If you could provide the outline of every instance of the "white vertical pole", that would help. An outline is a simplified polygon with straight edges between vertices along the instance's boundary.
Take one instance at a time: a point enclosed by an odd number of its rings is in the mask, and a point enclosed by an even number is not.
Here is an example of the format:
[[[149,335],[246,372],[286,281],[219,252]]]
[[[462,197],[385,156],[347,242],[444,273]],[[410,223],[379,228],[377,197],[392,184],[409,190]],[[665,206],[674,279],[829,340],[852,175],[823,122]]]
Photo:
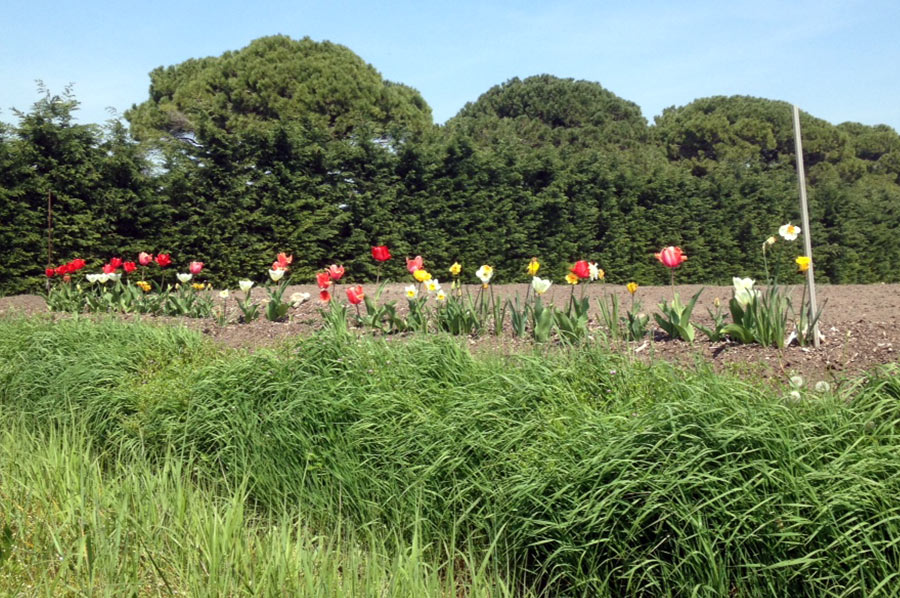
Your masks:
[[[814,278],[814,262],[812,258],[811,235],[806,188],[805,175],[800,128],[799,108],[794,104],[793,109],[793,117],[795,137],[795,146],[797,170],[799,183],[801,210],[805,255],[811,259],[807,273],[807,283],[809,291],[809,312],[806,316],[809,323],[818,312]],[[820,344],[818,322],[816,322],[812,331],[814,347],[818,348]],[[799,335],[803,331],[798,331]]]

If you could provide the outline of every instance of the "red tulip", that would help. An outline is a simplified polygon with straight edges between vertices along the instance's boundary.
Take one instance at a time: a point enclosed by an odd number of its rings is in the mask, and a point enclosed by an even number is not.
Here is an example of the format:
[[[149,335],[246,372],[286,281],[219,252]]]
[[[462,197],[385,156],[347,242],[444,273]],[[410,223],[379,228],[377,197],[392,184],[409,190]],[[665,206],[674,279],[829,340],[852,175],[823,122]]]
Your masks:
[[[316,274],[317,283],[320,289],[327,289],[332,283],[331,277],[329,276],[328,272],[320,272]]]
[[[656,258],[668,268],[675,268],[688,259],[687,257],[682,251],[681,247],[669,246],[654,255]]]
[[[326,290],[324,289],[320,291],[320,301],[323,303],[327,303],[331,301],[331,294]]]
[[[348,300],[351,304],[356,305],[360,304],[364,298],[364,294],[363,289],[361,285],[354,286],[348,287],[346,291]]]
[[[138,257],[138,261],[141,266],[146,266],[150,264],[154,259],[152,255],[145,252],[140,252]]]
[[[135,263],[130,261],[129,262],[125,262],[122,264],[123,268],[126,273],[130,273],[134,271],[137,267]]]
[[[161,253],[156,256],[155,260],[157,264],[161,267],[165,267],[171,264],[170,254],[165,254]]]
[[[327,272],[333,281],[337,281],[344,275],[345,271],[344,266],[340,265],[333,264],[327,268]]]
[[[379,262],[383,262],[391,259],[391,255],[387,246],[381,245],[383,246],[373,246],[371,250],[374,259]]]
[[[121,267],[123,262],[122,262],[121,258],[117,257],[114,257],[110,259],[109,265],[111,265],[114,271]]]
[[[571,272],[581,279],[585,279],[590,277],[590,269],[589,262],[585,260],[581,260],[576,262],[571,270]]]
[[[54,269],[54,273],[57,275],[61,276],[68,273],[67,269],[64,264],[55,268]]]
[[[412,259],[406,258],[407,265],[407,269],[411,274],[418,270],[423,269],[423,259],[421,256],[417,256]]]
[[[55,269],[51,267],[49,267],[45,269],[45,274],[47,278],[53,277],[55,273]]]
[[[112,262],[107,264],[105,264],[102,268],[103,273],[107,274],[111,274],[115,272],[117,268],[113,266]]]
[[[287,270],[292,262],[293,256],[287,256],[284,252],[280,252],[277,256],[275,263],[273,261],[272,270]]]
[[[70,265],[73,271],[81,270],[86,264],[85,260],[80,258],[75,258],[77,259],[72,260],[69,265]]]
[[[201,262],[194,261],[189,263],[189,269],[190,273],[195,275],[201,273],[205,263]]]

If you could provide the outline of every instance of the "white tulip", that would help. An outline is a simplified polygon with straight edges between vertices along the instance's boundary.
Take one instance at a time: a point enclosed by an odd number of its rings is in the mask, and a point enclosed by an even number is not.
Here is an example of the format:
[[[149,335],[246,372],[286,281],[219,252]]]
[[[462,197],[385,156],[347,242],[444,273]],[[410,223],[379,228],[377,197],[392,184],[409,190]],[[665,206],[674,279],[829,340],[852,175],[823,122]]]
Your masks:
[[[532,280],[532,287],[537,295],[543,295],[550,287],[552,283],[550,279],[542,279],[536,276]]]

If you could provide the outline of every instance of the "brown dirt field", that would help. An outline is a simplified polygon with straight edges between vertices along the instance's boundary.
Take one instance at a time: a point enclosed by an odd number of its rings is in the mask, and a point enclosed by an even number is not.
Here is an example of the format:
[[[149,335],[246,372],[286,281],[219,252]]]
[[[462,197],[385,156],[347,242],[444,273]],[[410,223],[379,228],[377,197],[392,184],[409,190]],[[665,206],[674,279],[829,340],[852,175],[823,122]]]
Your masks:
[[[669,339],[652,323],[654,334],[644,342],[621,343],[613,349],[646,360],[665,360],[693,368],[699,358],[718,370],[751,379],[782,380],[799,373],[810,385],[820,380],[839,383],[884,364],[897,364],[900,347],[900,284],[822,286],[817,287],[819,304],[824,305],[819,328],[826,337],[819,348],[791,346],[781,350],[753,345],[741,345],[731,342],[710,343],[699,330],[694,344]],[[276,344],[291,337],[308,334],[322,325],[317,302],[318,289],[313,285],[299,285],[288,288],[285,297],[296,291],[309,292],[314,299],[292,310],[286,322],[273,323],[262,319],[250,324],[234,323],[219,328],[212,320],[142,317],[142,320],[169,325],[183,325],[196,329],[227,346],[253,349]],[[727,303],[732,287],[683,285],[675,287],[684,301],[703,287],[703,292],[693,314],[693,322],[708,324],[712,321],[707,313],[716,297]],[[591,299],[591,327],[598,331],[594,338],[602,338],[597,299],[609,293],[618,296],[621,306],[629,306],[630,298],[624,286],[593,283],[582,288]],[[29,315],[48,312],[44,300],[36,295],[0,297],[0,315],[18,313]],[[467,339],[475,351],[487,350],[507,352],[528,349],[531,343],[506,335],[501,337],[487,336]],[[637,294],[647,313],[656,313],[658,302],[671,299],[671,287],[641,287]],[[404,284],[386,285],[381,301],[397,300],[398,306],[404,305]],[[523,284],[495,286],[496,297],[524,296],[527,286]],[[564,306],[570,290],[555,284],[545,299]],[[229,302],[229,314],[233,320],[239,315],[235,303]],[[795,303],[799,303],[801,287],[792,288]],[[335,296],[345,301],[339,286]],[[474,295],[479,287],[471,286],[468,290]],[[120,316],[127,321],[135,316]]]

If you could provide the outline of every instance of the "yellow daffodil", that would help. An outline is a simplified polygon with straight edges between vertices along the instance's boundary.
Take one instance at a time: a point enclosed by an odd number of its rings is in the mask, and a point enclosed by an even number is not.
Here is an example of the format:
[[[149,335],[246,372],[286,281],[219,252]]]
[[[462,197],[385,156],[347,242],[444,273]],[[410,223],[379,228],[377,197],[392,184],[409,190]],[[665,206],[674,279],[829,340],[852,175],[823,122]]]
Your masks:
[[[449,269],[449,272],[454,276],[458,276],[460,273],[462,268],[460,264],[458,262],[454,262]]]
[[[527,271],[530,276],[534,277],[538,272],[540,268],[540,263],[536,257],[532,257],[527,267]]]
[[[431,280],[432,275],[423,269],[418,269],[413,272],[413,276],[417,282],[425,282]]]
[[[799,272],[804,272],[808,271],[811,263],[811,259],[807,256],[798,256],[795,261],[798,267]]]
[[[205,285],[202,283],[192,283],[192,288],[197,291],[200,291],[205,289]]]
[[[571,272],[570,272],[566,274],[565,278],[566,282],[570,284],[571,285],[577,285],[579,281],[579,277],[575,274]]]
[[[626,286],[627,291],[633,296],[636,292],[639,286],[636,282],[629,282]]]

